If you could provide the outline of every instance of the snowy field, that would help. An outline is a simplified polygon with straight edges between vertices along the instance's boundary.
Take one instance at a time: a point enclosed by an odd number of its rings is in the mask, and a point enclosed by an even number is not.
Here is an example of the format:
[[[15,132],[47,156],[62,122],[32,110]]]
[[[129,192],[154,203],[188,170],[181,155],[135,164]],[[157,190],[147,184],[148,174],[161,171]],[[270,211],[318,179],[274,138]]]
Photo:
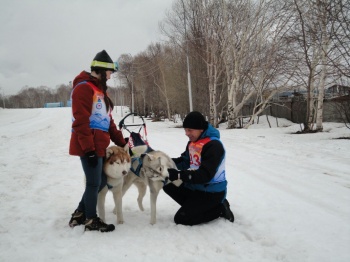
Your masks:
[[[269,128],[265,117],[261,117],[259,123],[246,130],[228,130],[223,126],[219,128],[227,151],[228,198],[236,218],[233,224],[221,218],[206,224],[190,227],[173,224],[173,217],[179,206],[162,191],[158,196],[157,225],[150,225],[149,192],[144,200],[145,211],[141,212],[136,203],[137,192],[134,186],[126,193],[123,204],[125,224],[116,225],[116,230],[110,233],[84,232],[83,227],[69,228],[68,222],[82,195],[84,183],[84,178],[79,158],[68,155],[71,119],[70,108],[49,109],[0,109],[0,258],[0,262],[17,261],[35,262],[58,261],[132,261],[173,262],[194,261],[236,261],[335,262],[350,262],[350,140],[332,138],[350,136],[350,130],[340,123],[324,123],[324,133],[297,135],[291,134],[299,130],[300,126],[279,118],[279,128],[273,118],[269,119],[274,128]],[[170,122],[147,122],[149,144],[155,149],[162,150],[172,157],[176,157],[184,151],[187,139],[182,128],[174,128],[177,124]],[[113,206],[112,193],[107,194],[106,218],[108,223],[115,223],[116,217],[112,212]],[[119,109],[113,114],[117,123],[121,118]]]

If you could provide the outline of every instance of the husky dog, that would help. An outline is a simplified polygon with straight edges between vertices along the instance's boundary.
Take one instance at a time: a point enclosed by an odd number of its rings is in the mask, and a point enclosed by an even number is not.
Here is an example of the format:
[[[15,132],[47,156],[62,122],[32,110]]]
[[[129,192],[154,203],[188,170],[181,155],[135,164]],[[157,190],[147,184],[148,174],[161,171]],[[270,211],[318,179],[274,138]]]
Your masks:
[[[127,175],[130,169],[131,165],[131,159],[128,153],[128,147],[111,146],[106,149],[106,157],[105,161],[103,165],[103,169],[107,177],[107,185],[99,192],[98,197],[98,212],[101,219],[105,222],[105,199],[108,189],[113,192],[113,196],[115,205],[113,212],[117,215],[117,224],[123,224],[124,220],[122,210],[122,193],[123,181]]]
[[[161,151],[151,151],[145,154],[141,154],[141,152],[146,152],[145,147],[143,146],[138,146],[133,148],[132,164],[131,169],[128,176],[124,177],[123,192],[123,196],[133,183],[138,189],[139,194],[137,200],[140,211],[144,211],[144,208],[142,202],[146,192],[147,184],[150,189],[150,197],[151,215],[150,224],[156,224],[156,203],[159,192],[168,181],[168,177],[169,175],[167,169],[170,168],[176,168],[174,161],[167,155]],[[177,181],[174,181],[177,186],[181,185],[181,180]],[[138,172],[135,170],[139,170],[139,175]]]

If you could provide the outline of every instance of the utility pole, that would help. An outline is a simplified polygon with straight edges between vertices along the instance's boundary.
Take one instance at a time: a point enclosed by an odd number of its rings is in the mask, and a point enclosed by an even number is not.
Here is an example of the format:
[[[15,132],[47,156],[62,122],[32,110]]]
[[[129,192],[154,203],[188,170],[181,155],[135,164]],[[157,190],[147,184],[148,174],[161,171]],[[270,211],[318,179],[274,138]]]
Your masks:
[[[114,89],[115,87],[114,92],[114,104],[116,107],[116,114],[118,110],[117,109],[117,101],[116,97],[117,91],[117,75],[113,73],[112,76],[114,83]]]
[[[134,113],[134,84],[133,79],[131,80],[132,86],[132,113]],[[134,124],[134,114],[132,114],[132,121]]]
[[[123,100],[122,95],[123,97],[122,93],[122,89],[121,80],[119,77],[120,84],[119,88],[120,98],[121,112],[121,117],[123,117]]]
[[[189,64],[188,49],[188,43],[186,27],[186,13],[185,6],[183,0],[182,1],[182,3],[184,11],[184,25],[185,33],[186,49],[186,53],[187,67],[188,85],[189,99],[190,111],[193,111],[192,96],[191,83],[190,68]]]

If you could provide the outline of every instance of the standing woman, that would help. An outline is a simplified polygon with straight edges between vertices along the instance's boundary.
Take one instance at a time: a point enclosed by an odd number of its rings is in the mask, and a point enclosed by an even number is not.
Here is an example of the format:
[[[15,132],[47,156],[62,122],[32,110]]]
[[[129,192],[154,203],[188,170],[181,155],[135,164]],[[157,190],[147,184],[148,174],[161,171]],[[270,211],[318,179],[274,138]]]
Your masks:
[[[85,231],[90,231],[94,230],[104,232],[109,232],[115,229],[115,225],[104,223],[97,215],[96,209],[98,194],[102,180],[105,184],[105,174],[103,174],[103,158],[111,139],[117,146],[124,146],[126,142],[121,131],[117,129],[111,114],[113,107],[113,103],[106,93],[107,87],[106,81],[110,78],[111,74],[117,70],[113,61],[104,49],[96,55],[91,64],[91,73],[84,71],[79,74],[73,81],[73,88],[71,96],[72,104],[72,129],[69,152],[70,155],[79,156],[86,179],[86,186],[81,200],[77,208],[74,212],[69,222],[70,227],[85,224]]]

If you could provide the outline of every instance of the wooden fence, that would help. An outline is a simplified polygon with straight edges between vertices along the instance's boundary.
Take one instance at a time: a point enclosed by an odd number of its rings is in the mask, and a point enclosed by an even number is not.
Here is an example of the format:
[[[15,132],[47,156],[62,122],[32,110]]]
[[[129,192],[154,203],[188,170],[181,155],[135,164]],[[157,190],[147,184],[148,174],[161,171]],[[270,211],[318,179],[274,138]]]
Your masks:
[[[304,123],[306,116],[306,108],[307,104],[306,101],[292,101],[279,102],[275,102],[271,104],[271,106],[264,110],[260,115],[269,115],[274,117],[283,118],[287,119],[295,123]],[[339,112],[339,103],[347,103],[348,108],[350,104],[350,96],[340,100],[325,100],[323,104],[323,122],[344,122],[344,117],[341,115],[346,112]],[[253,104],[246,104],[243,108],[241,114],[243,116],[248,116],[252,115],[253,108]]]

